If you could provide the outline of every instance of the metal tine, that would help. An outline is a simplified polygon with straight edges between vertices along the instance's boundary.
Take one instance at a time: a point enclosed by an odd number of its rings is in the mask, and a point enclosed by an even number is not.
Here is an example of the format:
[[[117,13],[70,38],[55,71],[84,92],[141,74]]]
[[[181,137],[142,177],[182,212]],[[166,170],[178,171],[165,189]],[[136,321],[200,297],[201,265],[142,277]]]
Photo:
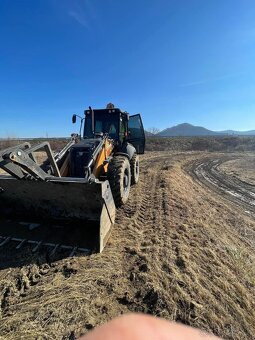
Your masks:
[[[77,247],[73,247],[72,251],[70,252],[69,257],[75,256],[74,255],[77,250]]]
[[[88,255],[89,254],[91,253],[91,249],[85,248],[77,248],[78,253],[79,252],[83,252]]]
[[[7,237],[0,243],[0,247],[8,243],[11,239],[11,237]]]
[[[16,246],[16,249],[20,249],[25,243],[25,242],[28,240],[24,239]]]
[[[52,251],[51,250],[50,256],[53,256],[56,252],[60,245],[61,244],[56,244]]]
[[[43,242],[41,241],[37,243],[37,244],[32,250],[33,253],[37,251],[39,249]]]
[[[0,243],[0,247],[6,244],[10,241],[13,240],[11,241],[19,242],[15,249],[20,249],[25,243],[29,243],[36,244],[32,250],[33,253],[37,251],[43,244],[43,241],[37,241],[25,239],[16,238],[0,236],[0,240],[4,240]],[[44,243],[45,247],[46,246],[54,247],[52,251],[50,252],[50,256],[52,256],[56,253],[59,248],[67,249],[71,249],[69,256],[70,257],[74,256],[77,252],[82,252],[88,255],[91,251],[90,249],[84,248],[80,248],[76,246],[74,247],[60,244],[48,243]]]

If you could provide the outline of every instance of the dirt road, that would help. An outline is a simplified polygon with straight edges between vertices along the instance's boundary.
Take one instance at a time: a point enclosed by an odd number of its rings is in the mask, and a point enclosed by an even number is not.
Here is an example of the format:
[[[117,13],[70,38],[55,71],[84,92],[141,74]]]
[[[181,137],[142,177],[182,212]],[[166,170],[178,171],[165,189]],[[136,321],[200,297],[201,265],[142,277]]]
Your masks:
[[[228,199],[234,202],[245,209],[245,212],[255,217],[255,186],[242,180],[239,178],[233,176],[229,176],[220,169],[220,166],[226,162],[230,161],[234,161],[240,157],[235,156],[231,156],[221,155],[218,157],[213,156],[204,158],[194,162],[191,169],[194,176],[200,181]]]
[[[255,299],[254,244],[250,233],[255,232],[255,222],[253,217],[245,212],[244,205],[251,203],[225,199],[234,195],[224,193],[222,198],[221,183],[216,190],[210,180],[216,181],[218,172],[212,165],[204,167],[204,159],[213,162],[206,153],[162,153],[148,153],[142,158],[140,183],[131,189],[131,196],[127,205],[118,210],[116,224],[113,229],[110,241],[103,253],[69,258],[56,255],[50,258],[45,251],[32,253],[29,245],[19,250],[7,245],[0,248],[0,292],[1,308],[0,331],[4,339],[17,339],[22,336],[27,339],[39,337],[47,339],[73,339],[94,327],[120,314],[132,311],[148,313],[187,324],[213,333],[227,339],[252,339],[255,332]],[[215,159],[221,159],[220,155],[214,154]]]

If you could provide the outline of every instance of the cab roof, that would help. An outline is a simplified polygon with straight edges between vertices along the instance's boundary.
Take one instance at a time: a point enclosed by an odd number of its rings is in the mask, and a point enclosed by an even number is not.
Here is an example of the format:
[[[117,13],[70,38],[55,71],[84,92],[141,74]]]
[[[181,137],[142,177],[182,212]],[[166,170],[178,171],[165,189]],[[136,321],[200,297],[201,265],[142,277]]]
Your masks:
[[[129,115],[126,111],[124,112],[122,111],[118,108],[105,108],[103,109],[93,109],[94,113],[98,113],[107,114],[107,113],[111,114],[115,114],[117,113],[129,116]],[[90,115],[91,111],[92,110],[85,110],[84,113],[86,115]]]

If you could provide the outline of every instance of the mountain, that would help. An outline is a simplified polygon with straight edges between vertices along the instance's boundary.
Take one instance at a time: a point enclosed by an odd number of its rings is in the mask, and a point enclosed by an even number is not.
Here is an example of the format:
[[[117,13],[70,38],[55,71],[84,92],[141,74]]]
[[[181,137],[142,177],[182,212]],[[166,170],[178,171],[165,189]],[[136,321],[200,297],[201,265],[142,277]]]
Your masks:
[[[242,131],[227,130],[223,131],[222,130],[221,134],[228,135],[246,136],[251,136],[255,135],[255,130],[243,131]]]
[[[159,136],[165,137],[174,136],[209,136],[218,135],[218,133],[199,126],[194,126],[190,124],[186,123],[183,123],[173,127],[165,129],[157,134]]]
[[[165,129],[157,134],[157,136],[163,137],[180,136],[224,136],[232,135],[241,136],[248,136],[255,135],[255,130],[245,131],[236,131],[232,130],[220,131],[213,131],[199,126],[195,126],[187,123],[183,123],[172,127],[170,128]]]

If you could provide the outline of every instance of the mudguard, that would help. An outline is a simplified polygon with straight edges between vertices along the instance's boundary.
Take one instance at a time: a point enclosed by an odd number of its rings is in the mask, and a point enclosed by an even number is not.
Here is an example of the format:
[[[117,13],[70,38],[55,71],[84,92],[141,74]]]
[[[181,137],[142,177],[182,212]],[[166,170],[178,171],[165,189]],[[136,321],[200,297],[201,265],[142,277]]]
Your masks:
[[[124,143],[120,150],[120,151],[116,153],[116,155],[120,154],[121,155],[125,155],[130,160],[131,160],[133,156],[136,151],[135,147],[129,143]]]

